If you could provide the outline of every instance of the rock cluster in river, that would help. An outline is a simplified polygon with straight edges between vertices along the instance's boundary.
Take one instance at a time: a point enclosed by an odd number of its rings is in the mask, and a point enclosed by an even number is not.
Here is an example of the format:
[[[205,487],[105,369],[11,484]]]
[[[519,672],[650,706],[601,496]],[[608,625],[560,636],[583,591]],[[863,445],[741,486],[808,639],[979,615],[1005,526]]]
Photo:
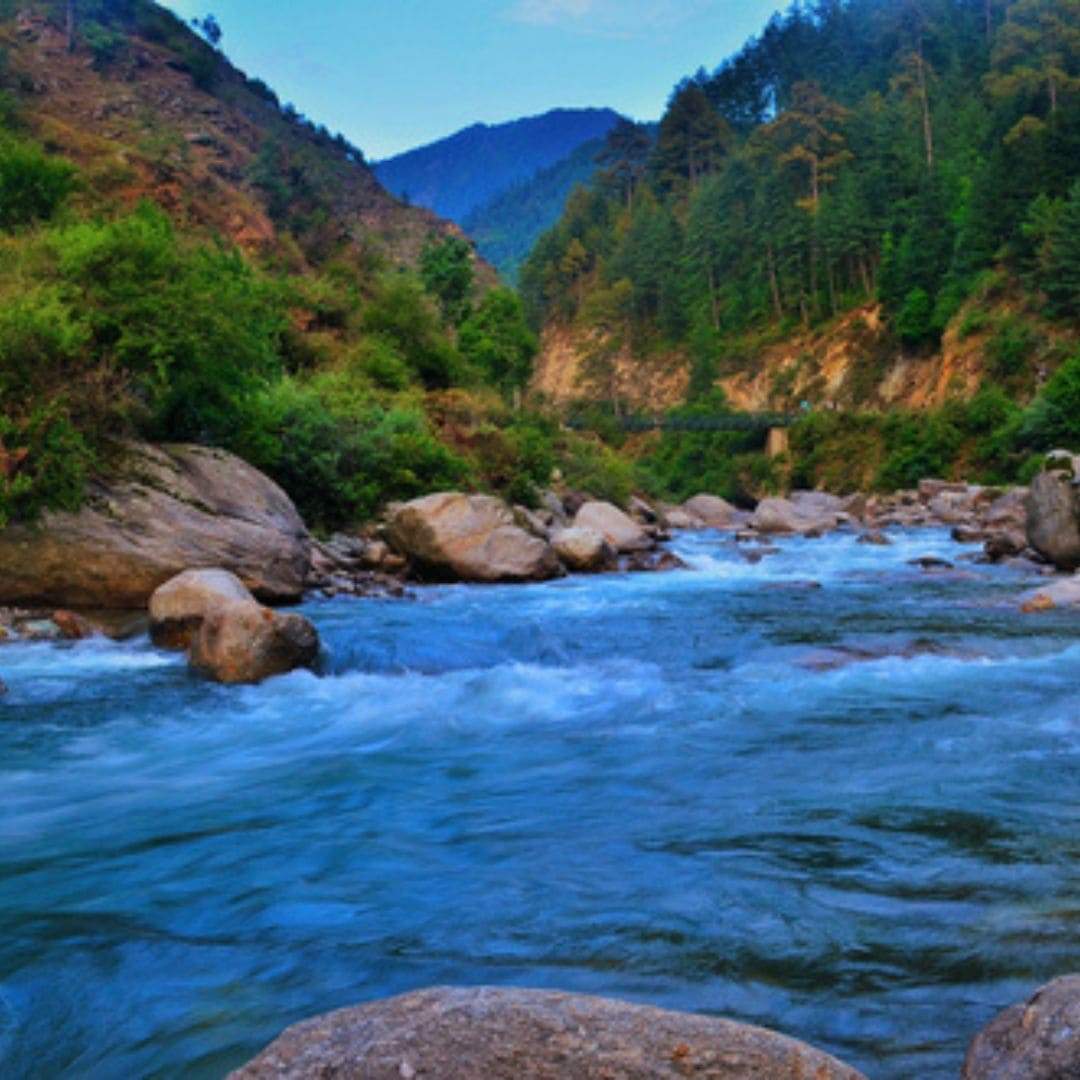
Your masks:
[[[456,580],[485,583],[545,580],[568,572],[596,572],[621,567],[627,569],[662,569],[668,566],[655,550],[663,532],[655,521],[655,512],[642,502],[636,509],[641,517],[653,516],[654,522],[638,520],[610,503],[570,497],[564,500],[550,492],[538,510],[510,506],[491,496],[446,492],[434,494],[391,508],[382,531],[391,548],[405,560],[412,574],[422,580]]]
[[[747,1024],[576,994],[536,990],[479,988],[435,988],[324,1015],[292,1027],[253,1061],[232,1074],[231,1080],[279,1080],[329,1076],[359,1080],[402,1078],[449,1080],[654,1080],[661,1078],[706,1077],[725,1080],[865,1080],[860,1073],[822,1051],[788,1037]]]
[[[300,614],[276,612],[258,603],[237,576],[223,569],[187,570],[157,589],[150,600],[150,636],[158,646],[187,651],[190,667],[216,681],[233,684],[252,683],[314,663],[319,653],[319,636],[310,622]]]

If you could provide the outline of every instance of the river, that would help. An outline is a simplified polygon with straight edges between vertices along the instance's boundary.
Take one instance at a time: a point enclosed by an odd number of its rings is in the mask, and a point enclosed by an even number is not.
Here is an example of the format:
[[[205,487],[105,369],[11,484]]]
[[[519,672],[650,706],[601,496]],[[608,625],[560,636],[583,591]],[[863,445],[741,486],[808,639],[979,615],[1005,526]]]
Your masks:
[[[857,546],[852,535],[782,541],[780,553],[750,565],[717,533],[681,536],[674,544],[692,569],[665,574],[571,578],[534,587],[432,587],[411,601],[338,599],[305,605],[327,647],[325,674],[295,673],[254,688],[223,688],[191,677],[182,658],[137,642],[4,646],[0,674],[11,690],[0,702],[0,1075],[15,1078],[223,1077],[292,1022],[320,1011],[440,983],[564,988],[749,1020],[818,1044],[879,1079],[956,1077],[968,1039],[996,1012],[1054,976],[1080,967],[1080,619],[1065,611],[1022,617],[1008,601],[1034,581],[1019,571],[957,562],[958,572],[925,573],[908,562],[926,554],[954,560],[971,553],[938,531],[894,532],[892,547]]]

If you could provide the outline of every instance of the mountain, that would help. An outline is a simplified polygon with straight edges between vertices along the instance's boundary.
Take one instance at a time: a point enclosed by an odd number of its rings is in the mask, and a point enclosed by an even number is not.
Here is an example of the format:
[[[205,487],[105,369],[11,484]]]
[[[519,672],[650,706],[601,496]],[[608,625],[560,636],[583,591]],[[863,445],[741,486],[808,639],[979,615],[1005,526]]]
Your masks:
[[[587,183],[597,169],[595,158],[603,146],[603,139],[584,142],[559,162],[512,186],[469,213],[461,222],[463,229],[476,243],[478,252],[497,269],[504,279],[512,283],[516,282],[520,266],[540,236],[559,219],[568,196],[577,185]]]
[[[610,180],[571,198],[558,224],[541,238],[520,271],[520,286],[534,325],[546,334],[536,388],[553,397],[606,401],[615,412],[683,405],[713,411],[728,407],[813,413],[792,439],[795,478],[805,484],[897,487],[943,472],[1007,483],[1025,477],[1034,453],[1060,443],[1080,448],[1080,419],[1068,420],[1066,407],[1080,383],[1080,3],[1013,0],[997,7],[966,0],[889,3],[843,0],[815,7],[793,6],[711,74],[703,69],[675,87],[651,151],[636,160],[627,155]],[[836,458],[851,468],[841,481],[820,471]]]
[[[416,205],[423,206],[458,223],[480,206],[512,186],[559,162],[584,142],[603,138],[619,119],[617,112],[606,109],[555,109],[545,114],[496,125],[476,124],[446,138],[375,164],[375,175],[388,190]]]
[[[153,0],[0,0],[0,521],[32,520],[44,510],[78,507],[94,475],[135,441],[201,443],[235,452],[282,484],[312,527],[331,529],[370,518],[383,503],[450,487],[508,490],[524,498],[553,468],[552,428],[540,437],[510,405],[529,374],[536,343],[524,324],[520,302],[475,255],[459,227],[384,191],[356,147],[280,103],[269,86],[238,71],[214,45]]]
[[[404,205],[381,187],[358,149],[283,105],[263,81],[248,78],[172,13],[146,0],[86,0],[75,5],[74,39],[69,50],[65,4],[54,0],[34,5],[0,4],[1,45],[10,101],[24,101],[22,124],[82,169],[86,200],[134,202],[143,197],[153,199],[188,226],[212,229],[251,250],[272,246],[283,234],[302,235],[312,254],[344,241],[377,247],[389,257],[414,264],[429,235],[449,233],[453,228],[425,210]]]

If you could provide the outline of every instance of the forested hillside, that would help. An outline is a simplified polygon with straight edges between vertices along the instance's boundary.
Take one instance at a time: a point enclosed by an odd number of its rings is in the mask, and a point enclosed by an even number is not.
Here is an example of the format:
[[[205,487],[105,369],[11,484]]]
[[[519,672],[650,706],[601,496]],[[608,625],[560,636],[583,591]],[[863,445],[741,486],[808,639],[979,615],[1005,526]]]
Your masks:
[[[564,158],[530,178],[514,185],[473,210],[460,223],[483,257],[493,265],[507,281],[515,284],[521,264],[542,234],[558,221],[568,197],[574,188],[589,181],[596,169],[596,157],[604,147],[603,139],[584,142]]]
[[[376,163],[376,174],[387,189],[412,203],[432,209],[442,216],[462,224],[466,216],[515,184],[532,178],[536,173],[559,162],[585,142],[604,137],[619,118],[611,109],[592,109],[554,109],[542,115],[494,125],[476,124],[439,141]]]
[[[929,404],[953,409],[930,433],[928,415],[890,420],[876,413],[878,469],[844,478],[847,483],[906,481],[922,471],[972,470],[1014,476],[1028,451],[1051,439],[1076,440],[1080,421],[1063,422],[1052,402],[1077,391],[1076,331],[1080,308],[1080,4],[1075,0],[827,0],[812,7],[794,6],[711,74],[702,70],[675,88],[653,146],[625,125],[608,136],[608,165],[591,189],[574,193],[559,224],[542,238],[521,271],[521,287],[530,318],[565,352],[572,343],[582,396],[605,397],[616,410],[634,406],[626,383],[649,384],[650,366],[683,364],[688,399],[717,401],[718,385],[749,385],[771,363],[766,401],[773,407],[811,406],[820,411],[795,440],[807,456],[826,427],[837,438],[843,414],[917,403],[918,395],[902,393],[903,365],[921,364],[938,389]],[[843,371],[828,370],[829,334],[843,336]],[[802,480],[822,480],[811,468]]]
[[[535,346],[515,295],[499,287],[455,226],[394,199],[378,185],[358,149],[281,104],[266,85],[235,70],[219,49],[222,27],[208,18],[195,30],[149,0],[0,0],[0,519],[33,517],[44,507],[77,506],[87,478],[130,438],[194,441],[233,449],[281,482],[312,525],[329,528],[371,517],[384,502],[448,486],[501,490],[527,500],[561,457],[567,470],[592,468],[597,454],[541,418],[514,410],[513,399],[528,378]]]

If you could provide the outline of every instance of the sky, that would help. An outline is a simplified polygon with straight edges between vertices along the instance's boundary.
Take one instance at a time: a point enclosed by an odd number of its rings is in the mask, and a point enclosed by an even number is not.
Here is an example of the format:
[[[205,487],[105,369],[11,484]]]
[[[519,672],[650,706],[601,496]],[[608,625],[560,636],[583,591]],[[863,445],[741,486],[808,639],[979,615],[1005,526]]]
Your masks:
[[[170,0],[165,4],[186,20],[213,13],[224,31],[221,48],[248,76],[260,78],[310,119],[348,137],[372,162],[429,143],[477,122],[498,123],[563,107],[610,107],[639,121],[658,119],[675,83],[702,67],[710,71],[763,28],[777,5],[776,0],[312,0]]]

